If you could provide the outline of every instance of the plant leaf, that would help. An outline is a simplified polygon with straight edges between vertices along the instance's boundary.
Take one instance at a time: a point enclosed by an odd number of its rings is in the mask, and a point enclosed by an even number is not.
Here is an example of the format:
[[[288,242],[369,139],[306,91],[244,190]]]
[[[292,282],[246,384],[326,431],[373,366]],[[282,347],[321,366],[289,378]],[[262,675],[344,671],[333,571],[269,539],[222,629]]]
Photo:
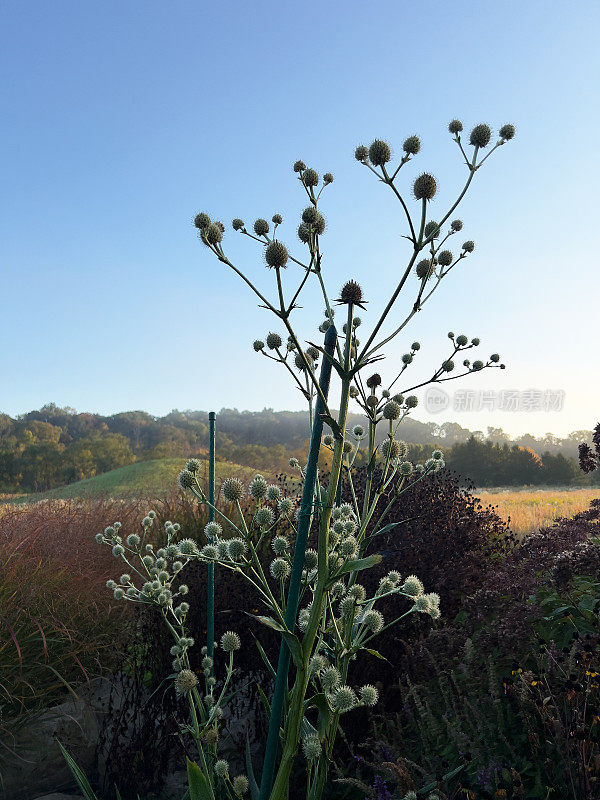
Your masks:
[[[259,800],[259,788],[254,773],[251,756],[250,743],[248,732],[246,732],[246,739],[245,756],[247,776],[248,777],[251,800]]]
[[[79,788],[82,792],[87,800],[98,800],[97,796],[92,789],[84,772],[82,771],[74,760],[58,739],[56,739],[58,746]]]
[[[349,560],[340,568],[335,572],[335,578],[332,577],[331,586],[339,576],[345,574],[370,568],[381,562],[382,558],[381,554],[375,554],[362,558]]]
[[[206,777],[196,763],[187,759],[187,772],[190,800],[214,800],[214,793]]]
[[[376,650],[368,648],[364,648],[365,651],[377,658],[385,661],[389,663],[392,663],[389,660]]]

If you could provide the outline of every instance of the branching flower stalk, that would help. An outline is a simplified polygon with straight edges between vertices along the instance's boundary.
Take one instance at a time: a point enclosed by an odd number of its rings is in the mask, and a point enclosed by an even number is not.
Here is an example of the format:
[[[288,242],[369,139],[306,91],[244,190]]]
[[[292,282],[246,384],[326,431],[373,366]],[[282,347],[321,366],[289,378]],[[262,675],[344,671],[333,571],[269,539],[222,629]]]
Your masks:
[[[463,370],[456,370],[455,359],[479,344],[479,339],[450,333],[451,350],[428,380],[394,389],[421,352],[420,342],[412,342],[387,386],[376,371],[365,378],[364,371],[383,358],[381,350],[400,335],[445,279],[474,249],[473,241],[465,241],[456,257],[446,245],[463,227],[462,220],[451,218],[487,157],[515,136],[513,125],[501,126],[498,140],[484,158],[479,157],[491,141],[492,131],[485,123],[473,127],[467,145],[461,140],[462,124],[454,119],[448,127],[468,169],[467,180],[441,222],[428,219],[429,204],[437,192],[437,181],[428,171],[418,175],[411,188],[419,207],[414,219],[398,184],[400,172],[421,150],[418,136],[406,138],[400,163],[393,169],[391,149],[383,139],[357,148],[354,157],[392,191],[406,218],[411,251],[406,268],[363,344],[356,335],[363,322],[356,312],[366,310],[366,300],[359,282],[347,280],[336,299],[327,291],[320,240],[327,226],[319,205],[324,192],[334,181],[330,172],[322,176],[299,160],[292,166],[308,200],[296,232],[306,256],[293,255],[277,236],[284,219],[275,213],[270,223],[259,217],[249,229],[241,219],[234,219],[231,227],[258,248],[274,277],[274,300],[256,287],[254,273],[236,266],[224,250],[225,226],[202,212],[193,219],[202,243],[226,266],[235,272],[284,328],[252,343],[255,352],[281,365],[307,400],[312,439],[307,467],[292,458],[289,466],[298,470],[304,490],[301,504],[259,474],[246,487],[236,478],[228,478],[220,488],[224,507],[206,496],[199,480],[199,462],[191,459],[179,476],[179,485],[212,510],[204,547],[186,539],[178,541],[176,526],[168,522],[166,547],[156,550],[148,539],[150,513],[143,523],[143,535],[132,534],[123,541],[117,524],[98,536],[136,573],[109,583],[117,598],[158,606],[175,639],[173,665],[177,690],[188,693],[192,724],[187,728],[197,745],[201,779],[207,783],[206,797],[235,798],[256,785],[253,773],[230,780],[227,763],[218,758],[216,745],[221,705],[233,671],[233,652],[239,645],[237,634],[227,632],[220,643],[231,655],[220,692],[205,655],[202,664],[206,689],[202,696],[187,653],[192,644],[185,634],[186,603],[175,605],[185,591],[178,578],[189,562],[200,561],[225,569],[250,583],[266,612],[256,619],[280,634],[282,643],[260,789],[251,800],[287,800],[293,767],[300,756],[305,760],[307,800],[322,800],[336,737],[345,713],[378,703],[375,686],[352,687],[350,664],[362,649],[378,655],[371,647],[374,638],[411,612],[440,617],[439,596],[426,590],[417,576],[388,572],[370,597],[360,581],[361,573],[382,560],[372,549],[378,535],[402,522],[388,517],[397,498],[445,466],[441,450],[419,465],[408,460],[406,444],[397,437],[401,423],[419,405],[415,390],[493,367],[504,368],[495,352],[486,360],[463,358]],[[292,321],[303,291],[314,278],[323,296],[326,316],[318,331],[326,336],[325,343],[307,341],[303,346]],[[376,604],[393,595],[409,605],[386,622]],[[358,453],[366,462],[366,479],[362,497],[356,493],[353,474]],[[321,447],[331,452],[331,469],[325,482],[318,476],[317,461]],[[351,401],[365,413],[367,425],[347,429]],[[333,406],[323,376],[331,370],[339,381],[339,397]],[[391,319],[401,292],[411,294],[404,319]],[[339,502],[342,479],[349,487],[352,503]],[[261,556],[267,542],[274,556],[267,569]],[[345,311],[345,320],[336,331],[334,320],[337,309]],[[299,277],[287,287],[291,264],[300,269]],[[382,445],[377,444],[380,425],[386,430]],[[294,669],[288,689],[289,659]],[[391,333],[382,333],[391,320]]]

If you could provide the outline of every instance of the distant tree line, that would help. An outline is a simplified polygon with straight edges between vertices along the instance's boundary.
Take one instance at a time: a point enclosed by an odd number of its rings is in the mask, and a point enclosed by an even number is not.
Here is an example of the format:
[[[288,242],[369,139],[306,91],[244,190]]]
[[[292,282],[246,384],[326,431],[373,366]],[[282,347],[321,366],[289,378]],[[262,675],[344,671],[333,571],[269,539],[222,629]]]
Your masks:
[[[0,492],[41,491],[93,476],[136,461],[171,457],[206,456],[208,445],[207,411],[175,411],[160,418],[142,411],[123,412],[108,416],[86,413],[50,404],[15,418],[0,413]],[[550,434],[538,438],[528,435],[512,440],[501,429],[489,427],[487,433],[471,431],[455,423],[424,423],[408,418],[403,424],[402,435],[410,445],[409,458],[419,460],[428,457],[434,448],[441,448],[445,453],[448,466],[481,486],[501,485],[578,484],[599,483],[599,471],[584,476],[578,469],[577,460],[580,445],[592,443],[591,431],[575,431],[563,440]],[[270,471],[284,470],[291,455],[302,459],[307,452],[309,433],[307,412],[272,411],[241,412],[236,409],[223,409],[217,414],[217,458]],[[349,427],[365,422],[360,415],[350,415]],[[326,452],[322,463],[328,464]]]

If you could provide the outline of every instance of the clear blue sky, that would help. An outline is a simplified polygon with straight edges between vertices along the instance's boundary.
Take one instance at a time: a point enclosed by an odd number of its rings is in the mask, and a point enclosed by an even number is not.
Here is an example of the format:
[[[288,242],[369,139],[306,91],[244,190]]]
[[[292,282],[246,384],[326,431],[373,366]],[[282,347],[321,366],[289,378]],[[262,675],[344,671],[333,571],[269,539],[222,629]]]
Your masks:
[[[467,427],[503,426],[508,432],[561,433],[594,425],[598,416],[598,185],[598,35],[600,6],[597,2],[397,2],[174,2],[4,0],[0,12],[0,148],[2,160],[0,208],[1,336],[0,410],[14,415],[50,402],[103,413],[139,408],[161,415],[173,408],[302,408],[302,399],[275,365],[254,355],[250,344],[274,325],[234,275],[228,273],[197,240],[189,220],[201,208],[223,221],[283,213],[282,239],[292,246],[303,199],[290,167],[297,158],[336,177],[321,205],[329,224],[323,240],[325,276],[334,297],[348,276],[362,281],[372,318],[396,282],[407,252],[398,204],[353,157],[354,145],[383,136],[399,151],[406,135],[419,133],[423,151],[406,169],[405,186],[422,170],[434,171],[441,187],[431,215],[441,214],[465,176],[457,150],[445,128],[456,115],[466,124],[515,122],[518,137],[490,158],[461,209],[465,238],[475,239],[476,251],[424,310],[406,338],[388,350],[387,375],[413,338],[423,343],[414,381],[430,372],[446,353],[448,329],[482,337],[484,355],[499,350],[509,368],[466,379],[473,389],[564,389],[567,401],[562,413],[445,413]],[[255,248],[228,232],[228,252],[267,289],[270,277]],[[321,319],[322,300],[311,290],[299,315],[299,333],[310,339]],[[442,421],[420,410],[416,418]]]

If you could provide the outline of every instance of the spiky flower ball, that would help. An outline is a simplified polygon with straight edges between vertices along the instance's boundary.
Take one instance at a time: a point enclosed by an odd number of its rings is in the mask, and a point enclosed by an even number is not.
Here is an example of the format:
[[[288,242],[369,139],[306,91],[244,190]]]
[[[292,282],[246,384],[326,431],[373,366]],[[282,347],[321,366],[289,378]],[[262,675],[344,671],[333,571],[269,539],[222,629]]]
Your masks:
[[[328,172],[323,175],[323,181],[325,185],[329,185],[333,182],[334,178],[332,174]]]
[[[268,266],[272,268],[285,268],[288,260],[288,252],[285,246],[280,241],[275,240],[268,245],[265,251],[265,260]]]
[[[383,166],[391,160],[391,150],[387,142],[376,138],[370,146],[368,153],[371,163],[375,166]]]
[[[259,352],[263,350],[265,345],[265,343],[261,340],[255,340],[253,343],[253,348],[255,352]]]
[[[302,739],[302,747],[305,758],[309,761],[312,761],[319,758],[322,753],[322,746],[318,734],[309,734]]]
[[[228,777],[229,771],[229,766],[227,761],[222,759],[215,762],[214,769],[216,774],[219,778],[224,779]]]
[[[415,135],[409,137],[404,141],[403,145],[403,149],[406,153],[411,155],[415,155],[419,152],[421,147],[421,143],[419,137]]]
[[[320,678],[323,689],[328,692],[331,692],[340,685],[341,677],[338,669],[334,666],[329,666],[322,671]]]
[[[463,130],[463,126],[461,121],[457,119],[454,119],[449,123],[448,128],[449,132],[455,135],[459,134]]]
[[[194,226],[200,230],[205,230],[211,223],[210,217],[205,213],[201,212],[195,216],[194,221]]]
[[[198,683],[198,678],[190,669],[182,669],[177,675],[175,679],[175,687],[178,694],[183,695],[189,693]]]
[[[269,229],[269,223],[265,219],[259,218],[254,223],[253,227],[255,232],[257,236],[264,236],[268,233]]]
[[[225,499],[230,502],[235,502],[242,499],[244,492],[243,484],[238,478],[227,478],[222,485],[222,493]]]
[[[270,507],[264,507],[259,509],[256,513],[254,517],[256,524],[260,527],[269,527],[274,524],[275,518],[274,513]]]
[[[470,134],[470,144],[480,148],[484,148],[489,144],[492,133],[489,125],[482,123],[473,128]]]
[[[362,437],[364,434],[364,428],[360,425],[355,425],[352,431],[354,436],[358,438]]]
[[[428,259],[422,259],[416,266],[415,270],[418,278],[422,279],[429,278],[433,275],[434,269],[433,263]]]
[[[318,555],[317,551],[311,548],[306,550],[305,555],[304,568],[309,572],[316,568],[318,563]]]
[[[278,506],[280,514],[285,515],[290,514],[293,509],[293,502],[288,498],[282,498]]]
[[[369,155],[369,151],[367,147],[363,145],[359,145],[355,150],[354,154],[357,161],[363,162],[367,159]]]
[[[377,373],[375,373],[369,377],[366,382],[367,387],[372,389],[377,387],[381,385],[382,381],[381,376]]]
[[[474,242],[469,240],[463,243],[462,248],[465,252],[469,252],[470,253],[474,251],[474,246],[475,248]]]
[[[435,460],[442,460],[443,458],[443,454],[441,450],[437,449],[438,450],[434,450],[432,454],[432,458]]]
[[[299,173],[306,169],[306,166],[304,162],[300,160],[299,160],[294,163],[293,167],[293,171],[297,173]]]
[[[194,485],[195,481],[195,475],[190,471],[184,468],[179,474],[177,480],[178,486],[182,489],[189,489]]]
[[[212,223],[202,230],[202,233],[205,239],[210,245],[215,245],[221,242],[223,238],[223,232],[220,226],[216,223]]]
[[[232,220],[232,226],[234,230],[238,231],[243,229],[244,228],[244,224],[243,220],[239,218],[236,218]]]
[[[463,227],[463,223],[461,219],[456,219],[451,222],[451,229],[456,232],[460,231]]]
[[[493,363],[498,363],[500,360],[500,355],[496,353],[490,355],[490,361]]]
[[[248,778],[244,775],[240,774],[234,778],[232,783],[234,792],[237,797],[241,797],[248,791],[249,785]]]
[[[332,705],[334,710],[339,713],[345,713],[355,708],[358,702],[357,696],[352,688],[346,685],[341,685],[335,692],[332,699]]]
[[[232,561],[238,561],[242,559],[245,554],[247,550],[247,544],[243,539],[239,538],[234,538],[228,541],[228,555]]]
[[[405,399],[405,405],[409,408],[413,408],[417,407],[418,403],[418,399],[415,395],[411,395]]]
[[[187,461],[186,464],[185,469],[192,473],[196,473],[200,469],[201,465],[201,461],[199,459],[193,458]]]
[[[447,250],[442,250],[444,251],[440,252],[437,258],[439,264],[444,267],[448,266],[452,263],[453,259],[453,255],[451,251]]]
[[[268,486],[266,479],[261,475],[259,474],[254,477],[250,483],[249,488],[249,493],[253,498],[258,500],[263,498],[265,496]]]
[[[416,199],[430,201],[435,196],[437,188],[437,184],[434,176],[429,173],[422,173],[415,181],[413,185],[413,193]]]
[[[340,295],[339,302],[343,304],[352,304],[356,305],[360,304],[363,300],[362,290],[359,284],[353,280],[349,280],[343,285]]]
[[[273,215],[272,220],[273,224],[278,225],[282,224],[283,219],[282,218],[281,214],[277,213]]]
[[[204,529],[204,532],[208,540],[212,540],[219,537],[222,532],[222,526],[216,521],[212,520],[207,523]]]
[[[468,340],[467,336],[463,335],[459,335],[456,339],[456,344],[462,347],[466,345],[468,341]]]
[[[383,407],[383,417],[391,421],[400,418],[401,408],[395,401],[391,400]]]
[[[268,348],[272,350],[281,347],[282,343],[282,337],[277,333],[270,332],[266,338],[266,343]]]
[[[240,649],[241,645],[241,640],[238,634],[232,631],[226,631],[221,637],[220,643],[222,649],[226,652],[232,652]]]
[[[499,133],[500,137],[504,140],[509,140],[514,138],[516,131],[514,125],[510,124],[505,124],[500,128]]]
[[[306,186],[313,187],[317,186],[319,181],[319,177],[317,172],[313,169],[310,168],[305,170],[302,177],[304,182]]]
[[[369,706],[375,706],[378,701],[378,691],[375,686],[368,684],[362,686],[359,691],[361,701],[364,705]]]
[[[409,476],[413,473],[414,469],[413,464],[407,461],[405,461],[400,464],[400,474],[405,477]]]
[[[473,362],[472,366],[472,370],[475,371],[480,371],[484,368],[484,364],[481,360],[477,360]]]
[[[271,574],[276,581],[285,580],[290,576],[291,568],[287,560],[283,558],[276,558],[271,562],[270,569]]]
[[[302,214],[302,221],[309,225],[313,224],[317,221],[319,214],[318,210],[314,206],[310,206],[305,208]]]
[[[406,594],[412,597],[416,597],[420,595],[424,592],[424,586],[420,579],[414,575],[410,575],[409,574],[400,588]]]
[[[382,442],[381,447],[381,451],[384,458],[388,458],[388,452],[390,460],[394,460],[394,459],[399,457],[400,453],[400,446],[398,441],[387,438]]]
[[[383,628],[384,622],[383,614],[375,609],[371,609],[365,612],[361,619],[361,621],[367,629],[374,633],[378,632]]]
[[[435,221],[430,221],[425,224],[424,230],[424,234],[425,238],[429,238],[430,236],[434,239],[439,238],[440,232],[440,228],[439,224]]]
[[[310,230],[309,226],[305,223],[301,223],[297,230],[298,239],[305,244],[309,242],[310,238]]]
[[[307,363],[311,368],[313,367],[312,358],[308,352],[303,352],[305,354],[297,353],[294,359],[294,364],[298,370],[303,371],[307,369]]]

